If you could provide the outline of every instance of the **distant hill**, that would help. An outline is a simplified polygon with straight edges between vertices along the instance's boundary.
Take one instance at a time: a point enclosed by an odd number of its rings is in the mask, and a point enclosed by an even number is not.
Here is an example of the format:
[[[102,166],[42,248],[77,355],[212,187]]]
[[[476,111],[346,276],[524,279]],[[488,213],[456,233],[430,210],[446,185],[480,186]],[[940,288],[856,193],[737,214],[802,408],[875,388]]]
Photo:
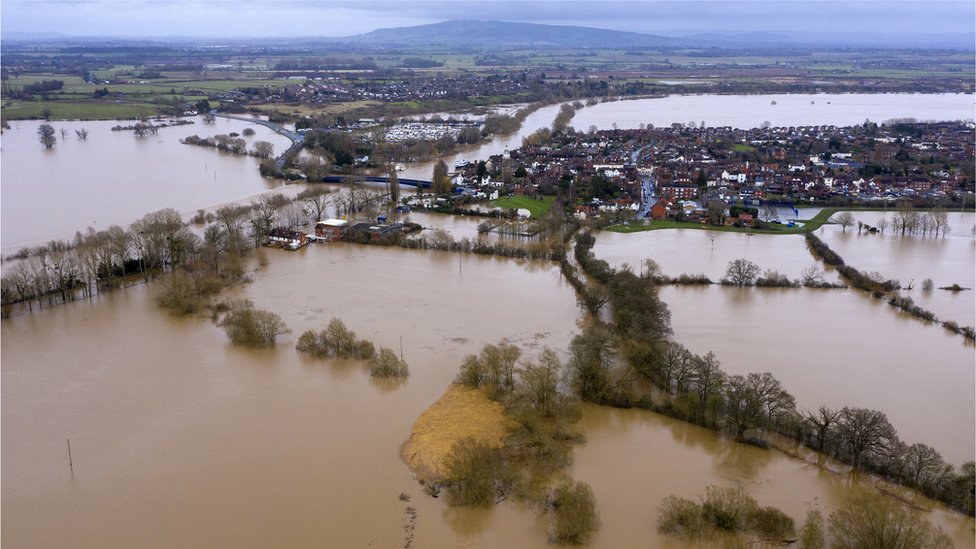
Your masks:
[[[407,46],[437,45],[458,46],[535,46],[595,48],[600,47],[641,47],[675,45],[684,42],[677,39],[654,35],[575,26],[565,26],[493,21],[455,20],[431,24],[407,27],[380,29],[364,34],[341,39],[347,42],[378,45],[395,44]]]

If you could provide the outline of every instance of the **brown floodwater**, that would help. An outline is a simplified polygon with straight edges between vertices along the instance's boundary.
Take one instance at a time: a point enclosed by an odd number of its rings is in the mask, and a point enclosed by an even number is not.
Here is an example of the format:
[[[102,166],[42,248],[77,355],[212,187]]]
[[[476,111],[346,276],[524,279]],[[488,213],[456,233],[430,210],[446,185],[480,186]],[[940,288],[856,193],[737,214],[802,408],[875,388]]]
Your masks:
[[[547,547],[545,518],[533,510],[509,501],[490,509],[453,508],[424,494],[397,453],[419,414],[437,399],[454,378],[464,355],[507,336],[531,357],[546,344],[562,352],[577,329],[578,311],[572,289],[562,281],[556,265],[447,254],[339,244],[313,247],[294,253],[268,250],[270,264],[253,272],[254,283],[233,293],[281,315],[292,330],[275,349],[255,351],[231,347],[220,329],[204,318],[172,318],[154,306],[155,283],[4,320],[2,331],[2,543],[10,547],[158,547],[267,546],[403,547],[408,504],[416,509],[414,547]],[[798,520],[813,506],[829,512],[847,495],[859,490],[845,479],[784,455],[736,445],[710,432],[646,412],[586,407],[581,426],[588,441],[577,449],[572,475],[593,485],[604,525],[593,541],[593,547],[685,546],[654,532],[658,502],[668,494],[694,496],[710,484],[742,483],[763,504],[779,505]],[[399,351],[400,339],[412,375],[401,385],[371,380],[364,365],[350,361],[309,359],[292,348],[302,330],[323,328],[331,316],[339,316],[361,336]],[[973,522],[938,510],[929,515],[963,547],[973,547]],[[69,468],[66,441],[70,437],[74,468]]]
[[[799,279],[804,268],[816,265],[823,271],[825,266],[816,260],[809,252],[803,235],[770,235],[698,230],[694,229],[670,229],[631,233],[599,232],[593,251],[596,257],[608,261],[615,269],[627,264],[636,272],[640,273],[642,261],[652,259],[657,262],[664,274],[675,277],[684,274],[704,274],[717,283],[725,275],[730,261],[741,258],[754,262],[763,270],[776,270],[792,279]],[[838,277],[832,272],[825,274],[826,279],[836,282]]]
[[[797,399],[798,407],[814,410],[820,405],[865,407],[884,411],[905,441],[926,443],[940,451],[946,459],[958,465],[976,457],[976,355],[972,344],[936,325],[905,316],[882,301],[853,290],[834,290],[734,288],[716,287],[663,287],[661,297],[670,306],[675,339],[700,355],[713,350],[727,373],[772,372]],[[766,269],[776,270],[797,279],[804,268],[814,265],[826,267],[813,258],[802,235],[754,235],[679,229],[627,234],[600,232],[593,253],[616,267],[628,263],[638,272],[641,260],[652,257],[667,275],[704,273],[716,282],[724,275],[730,260],[743,257]],[[961,234],[941,239],[899,238],[843,234],[839,227],[825,226],[819,233],[847,262],[863,270],[879,270],[888,277],[902,277],[913,270],[929,273],[934,280],[958,280],[971,288],[976,265],[972,235]],[[925,307],[941,303],[942,308],[931,307],[941,318],[944,310],[956,311],[964,325],[973,325],[973,292],[920,291],[920,276],[909,295]],[[824,278],[837,283],[841,278],[827,266]]]
[[[973,231],[976,216],[971,212],[962,213],[948,211],[948,219],[951,230],[947,236],[901,235],[889,227],[884,234],[857,233],[856,227],[845,230],[837,225],[824,225],[816,234],[822,239],[849,264],[863,271],[878,271],[887,278],[899,280],[904,288],[912,284],[912,290],[903,289],[901,293],[912,298],[918,305],[933,312],[939,319],[955,321],[961,325],[976,326],[976,241]],[[875,227],[885,212],[854,212],[857,219]],[[956,284],[971,290],[954,292],[937,289]],[[928,291],[921,289],[924,279],[932,279],[935,289]]]
[[[53,149],[47,151],[38,141],[37,130],[42,121],[12,121],[0,138],[0,183],[3,201],[0,205],[0,224],[2,228],[2,254],[10,254],[27,245],[36,245],[54,239],[72,238],[76,231],[92,227],[99,231],[113,224],[126,225],[147,213],[170,207],[187,214],[197,210],[255,195],[282,184],[261,177],[258,171],[259,159],[222,153],[215,149],[181,144],[180,139],[192,135],[204,137],[241,131],[249,127],[255,130],[254,136],[243,136],[250,148],[257,139],[273,143],[276,152],[283,152],[290,144],[289,140],[260,125],[218,117],[213,125],[204,124],[201,117],[192,117],[194,124],[161,128],[156,135],[136,139],[132,131],[110,131],[116,125],[131,125],[136,121],[52,121],[58,141]],[[83,128],[89,132],[87,140],[79,140],[74,132]],[[63,128],[69,132],[63,140],[59,131]]]

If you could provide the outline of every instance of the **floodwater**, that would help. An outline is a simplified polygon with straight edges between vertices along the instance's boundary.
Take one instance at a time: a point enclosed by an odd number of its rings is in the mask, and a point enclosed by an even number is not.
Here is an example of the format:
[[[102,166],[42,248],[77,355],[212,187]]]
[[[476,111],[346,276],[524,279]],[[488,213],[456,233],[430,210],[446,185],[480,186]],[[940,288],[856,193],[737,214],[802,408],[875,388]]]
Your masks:
[[[456,163],[463,160],[470,161],[487,160],[490,156],[503,153],[507,150],[513,150],[520,147],[524,138],[541,128],[550,127],[562,104],[556,104],[540,108],[527,116],[519,130],[504,136],[496,137],[481,145],[443,158],[448,166],[449,170],[453,170]],[[410,163],[406,164],[406,170],[398,174],[402,178],[430,180],[437,160],[426,162]]]
[[[241,157],[209,148],[182,144],[179,139],[192,135],[204,137],[241,131],[248,126],[256,131],[254,136],[242,136],[251,146],[257,139],[271,142],[278,154],[291,145],[288,139],[263,126],[218,117],[213,125],[204,124],[201,117],[193,117],[194,124],[163,128],[155,135],[137,139],[132,131],[110,131],[114,125],[132,125],[136,121],[52,121],[58,141],[53,149],[47,151],[38,141],[37,130],[42,121],[12,121],[0,138],[0,182],[3,200],[0,209],[2,254],[10,254],[25,246],[36,245],[55,239],[72,238],[76,231],[91,227],[102,230],[113,224],[126,225],[147,214],[170,206],[185,214],[257,194],[282,184],[261,177],[258,171],[259,160],[252,157]],[[86,140],[79,140],[74,132],[83,128],[89,132]],[[63,140],[58,131],[63,128],[68,131]]]
[[[334,243],[292,252],[268,250],[270,264],[253,273],[253,284],[232,293],[280,314],[291,330],[272,351],[232,348],[221,330],[204,318],[170,318],[154,305],[155,283],[4,320],[0,331],[3,545],[14,547],[404,546],[407,505],[416,508],[414,547],[547,547],[545,517],[512,501],[490,509],[459,509],[424,494],[398,455],[416,417],[442,394],[466,354],[508,337],[531,358],[545,345],[563,353],[578,328],[576,299],[554,264]],[[661,290],[672,310],[675,338],[699,354],[714,349],[727,372],[772,371],[803,407],[854,405],[884,410],[905,441],[929,443],[955,464],[973,458],[973,350],[960,337],[895,314],[887,305],[851,291],[764,290],[709,287]],[[256,160],[180,144],[180,136],[240,132],[248,123],[219,119],[215,126],[194,125],[163,129],[145,140],[109,129],[115,122],[54,122],[72,133],[51,152],[37,143],[37,122],[15,122],[2,136],[2,253],[85,229],[125,223],[167,206],[186,213],[262,193],[275,185],[259,177]],[[709,484],[741,484],[763,504],[780,506],[798,521],[814,506],[828,513],[863,485],[780,454],[734,444],[710,432],[646,412],[586,407],[581,425],[588,441],[577,449],[572,475],[593,485],[604,525],[591,546],[686,546],[654,531],[657,506],[667,494],[695,497]],[[801,238],[690,231],[656,231],[630,235],[600,234],[596,252],[617,264],[654,257],[668,274],[704,272],[717,280],[729,259],[745,257],[793,277],[813,262]],[[292,348],[304,329],[322,329],[336,315],[361,336],[403,353],[412,373],[404,383],[377,382],[358,362],[312,360]],[[558,105],[531,114],[520,132],[446,160],[483,158],[520,145],[523,136],[551,123]],[[936,510],[930,516],[962,547],[974,547],[974,521]],[[411,220],[469,237],[478,220],[414,213]],[[255,124],[256,136],[282,149],[288,141]],[[403,177],[429,178],[433,164],[409,169]],[[85,143],[72,138],[81,126],[91,133]],[[953,257],[972,248],[950,244]],[[878,119],[913,115],[893,111]],[[966,233],[957,227],[947,240]],[[73,468],[67,464],[70,437]]]
[[[669,276],[704,274],[717,283],[725,275],[730,261],[741,258],[754,262],[764,271],[768,269],[778,271],[792,279],[799,279],[803,269],[816,265],[823,271],[825,266],[816,260],[809,252],[803,235],[774,235],[711,231],[692,229],[670,229],[631,233],[599,232],[593,252],[596,257],[607,261],[617,269],[626,263],[637,273],[641,272],[641,263],[647,259],[653,259],[660,266],[663,273]],[[828,281],[837,282],[838,278],[833,271],[823,273]]]
[[[714,286],[702,288],[664,287],[659,295],[670,306],[674,339],[699,355],[713,350],[726,373],[771,372],[796,399],[798,408],[814,411],[822,404],[834,408],[849,406],[879,410],[885,413],[903,441],[909,444],[922,442],[938,450],[946,460],[957,465],[974,459],[976,444],[974,349],[962,336],[896,313],[892,307],[863,293],[850,290],[732,288]]]
[[[877,123],[896,118],[914,118],[921,121],[972,120],[976,111],[976,96],[964,94],[922,94],[897,93],[893,94],[781,94],[759,95],[673,95],[662,98],[627,100],[603,103],[580,110],[570,123],[576,129],[586,131],[592,124],[601,130],[613,127],[624,129],[635,129],[644,124],[652,124],[657,127],[670,126],[674,123],[699,125],[703,122],[708,126],[729,126],[742,129],[759,128],[766,120],[774,127],[821,125],[847,126],[861,124],[867,119]]]
[[[770,371],[796,399],[799,407],[814,410],[823,403],[832,407],[854,406],[884,411],[904,440],[932,445],[956,465],[973,459],[976,446],[974,348],[959,335],[901,314],[884,302],[854,290],[733,288],[713,287],[662,287],[661,296],[671,309],[674,339],[700,355],[713,350],[728,374]],[[677,229],[627,234],[600,232],[593,253],[618,268],[627,263],[638,273],[643,259],[654,259],[668,276],[703,273],[716,282],[724,276],[729,262],[741,257],[797,280],[805,267],[818,266],[830,282],[843,282],[835,270],[813,258],[802,235],[766,235]],[[895,237],[863,236],[842,250],[833,242],[857,237],[834,226],[826,226],[817,232],[849,263],[863,270],[879,269],[891,278],[919,266],[946,279],[972,280],[976,267],[972,237],[964,234],[937,241]],[[932,302],[943,306],[933,312],[970,310],[966,325],[973,325],[973,293],[933,290]],[[914,291],[904,293],[923,305],[920,278],[916,278]],[[893,254],[898,260],[884,259]]]
[[[416,508],[414,547],[548,547],[544,516],[510,501],[489,509],[454,508],[424,494],[397,453],[415,419],[455,377],[463,356],[507,336],[531,357],[548,345],[562,352],[575,332],[578,313],[572,289],[561,281],[557,265],[468,256],[448,254],[339,244],[314,246],[295,253],[269,250],[270,264],[253,272],[254,283],[235,293],[281,315],[292,331],[273,350],[246,350],[230,346],[222,332],[205,318],[171,318],[154,306],[155,283],[6,320],[2,331],[3,545],[13,547],[144,547],[267,546],[403,547],[408,505]],[[779,505],[799,522],[810,507],[828,513],[862,485],[781,454],[738,445],[705,430],[642,411],[625,411],[586,406],[581,426],[588,441],[577,449],[572,475],[593,485],[604,526],[593,540],[592,547],[685,546],[654,531],[657,506],[667,494],[695,497],[708,485],[742,484],[764,505]],[[309,359],[293,350],[301,331],[320,328],[336,315],[361,336],[399,351],[400,341],[412,375],[400,385],[371,380],[364,365],[350,361]],[[937,510],[929,516],[951,534],[959,547],[973,547],[973,521]],[[71,440],[73,469],[68,465],[67,438]]]
[[[947,213],[951,231],[945,236],[901,235],[889,227],[884,234],[858,233],[856,227],[845,229],[836,225],[824,225],[816,234],[823,240],[849,264],[863,271],[878,271],[886,278],[899,280],[904,288],[912,284],[912,290],[902,290],[902,295],[911,297],[917,305],[933,312],[939,319],[952,320],[964,326],[976,326],[976,239],[973,232],[976,216],[971,212],[961,213],[957,211]],[[875,227],[885,212],[853,212],[856,219]],[[971,290],[955,292],[937,289],[955,284]],[[924,279],[932,279],[935,289],[928,291],[921,289]],[[889,222],[893,214],[888,213]]]

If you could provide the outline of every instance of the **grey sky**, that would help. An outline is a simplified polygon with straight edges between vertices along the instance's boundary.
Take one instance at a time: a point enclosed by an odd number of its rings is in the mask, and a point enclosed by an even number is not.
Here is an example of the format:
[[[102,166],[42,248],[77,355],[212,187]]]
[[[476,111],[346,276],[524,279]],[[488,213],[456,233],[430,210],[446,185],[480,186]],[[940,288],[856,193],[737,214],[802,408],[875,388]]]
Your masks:
[[[135,37],[184,36],[235,37],[278,36],[349,36],[378,28],[415,25],[451,19],[488,19],[597,27],[657,34],[688,32],[860,32],[905,33],[973,32],[976,28],[976,2],[933,0],[836,0],[606,1],[595,0],[449,1],[191,0],[0,0],[0,32],[53,32],[75,36],[126,36]]]

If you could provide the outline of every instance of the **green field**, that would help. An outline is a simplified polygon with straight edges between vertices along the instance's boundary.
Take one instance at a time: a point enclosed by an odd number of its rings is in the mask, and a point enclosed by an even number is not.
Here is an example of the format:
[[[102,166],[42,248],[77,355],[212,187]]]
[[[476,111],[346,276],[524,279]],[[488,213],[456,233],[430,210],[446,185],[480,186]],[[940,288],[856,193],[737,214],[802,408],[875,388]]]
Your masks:
[[[70,120],[74,119],[103,120],[137,118],[153,116],[159,113],[158,105],[147,103],[113,101],[93,100],[38,101],[13,101],[5,102],[0,112],[4,118],[10,120],[17,119],[44,118],[44,109],[50,110],[50,119]]]
[[[511,197],[504,197],[490,203],[491,207],[499,207],[505,209],[518,209],[523,208],[529,210],[533,219],[539,218],[546,214],[551,208],[555,198],[554,196],[534,197],[515,196]]]
[[[752,234],[770,234],[775,235],[798,234],[815,231],[825,224],[831,215],[843,209],[849,209],[854,210],[854,208],[826,208],[809,220],[797,220],[803,224],[791,228],[784,225],[769,224],[769,228],[761,229],[742,227],[718,226],[689,222],[681,222],[669,220],[651,220],[646,224],[635,223],[624,225],[614,225],[606,229],[611,232],[626,233],[640,232],[665,229],[684,229],[747,233]]]

